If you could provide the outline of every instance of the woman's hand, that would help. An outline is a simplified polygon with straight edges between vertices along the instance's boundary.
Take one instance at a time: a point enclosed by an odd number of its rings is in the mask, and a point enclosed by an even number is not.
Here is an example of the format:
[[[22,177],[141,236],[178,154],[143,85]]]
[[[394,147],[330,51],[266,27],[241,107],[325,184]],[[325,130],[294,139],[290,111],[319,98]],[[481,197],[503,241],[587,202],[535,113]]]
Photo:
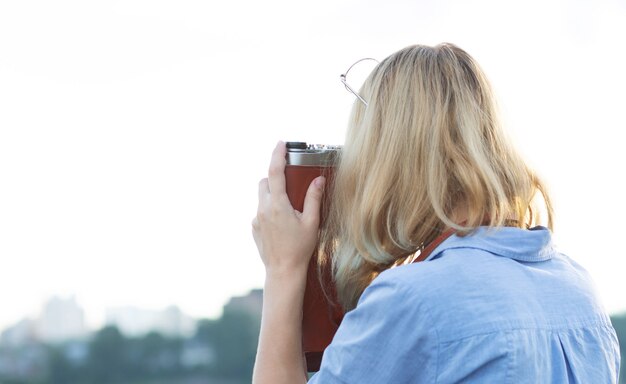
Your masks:
[[[321,176],[315,179],[309,187],[304,201],[303,212],[299,212],[292,207],[286,192],[285,168],[286,162],[286,147],[283,142],[279,142],[273,152],[269,168],[268,177],[259,182],[259,201],[257,214],[252,223],[254,238],[268,275],[288,276],[298,272],[306,272],[310,258],[318,241],[318,230],[320,218],[320,207],[325,179]]]

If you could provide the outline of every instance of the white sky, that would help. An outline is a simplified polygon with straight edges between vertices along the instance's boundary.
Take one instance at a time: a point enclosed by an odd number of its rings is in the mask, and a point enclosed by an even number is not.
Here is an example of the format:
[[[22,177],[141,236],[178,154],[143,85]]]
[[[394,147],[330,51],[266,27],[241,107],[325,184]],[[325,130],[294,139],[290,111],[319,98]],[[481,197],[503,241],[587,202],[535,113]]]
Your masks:
[[[557,211],[556,241],[560,248],[589,269],[610,312],[626,310],[626,255],[621,240],[625,208],[621,201],[626,152],[623,147],[626,55],[626,3],[618,0],[579,1],[330,1],[299,2],[283,0],[257,1],[36,1],[0,1],[0,328],[37,313],[48,296],[74,294],[85,308],[91,325],[99,326],[107,307],[127,305],[158,309],[174,303],[193,316],[218,316],[226,299],[262,285],[263,271],[250,234],[250,222],[256,211],[257,181],[264,176],[271,150],[278,139],[342,144],[349,109],[354,99],[340,84],[338,75],[361,57],[383,57],[412,43],[454,42],[479,60],[495,87],[513,138],[551,188]]]

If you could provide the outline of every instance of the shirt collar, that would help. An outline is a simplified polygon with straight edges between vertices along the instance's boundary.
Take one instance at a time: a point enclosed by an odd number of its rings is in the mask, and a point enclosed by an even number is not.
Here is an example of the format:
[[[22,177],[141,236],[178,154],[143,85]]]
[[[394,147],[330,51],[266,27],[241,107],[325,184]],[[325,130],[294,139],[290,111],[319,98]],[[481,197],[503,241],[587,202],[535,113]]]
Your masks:
[[[496,255],[524,262],[539,262],[551,259],[555,251],[552,244],[550,231],[546,228],[541,226],[537,226],[529,230],[511,227],[480,227],[474,232],[468,235],[464,236],[453,235],[437,246],[425,261],[433,260],[442,256],[443,252],[449,249],[468,248],[481,249]]]

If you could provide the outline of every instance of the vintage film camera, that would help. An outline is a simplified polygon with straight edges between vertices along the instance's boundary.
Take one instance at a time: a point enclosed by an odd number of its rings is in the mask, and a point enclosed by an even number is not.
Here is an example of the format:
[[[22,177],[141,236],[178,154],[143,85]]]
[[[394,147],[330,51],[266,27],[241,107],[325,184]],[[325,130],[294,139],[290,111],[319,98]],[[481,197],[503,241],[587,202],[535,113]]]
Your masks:
[[[331,277],[330,262],[320,269],[317,265],[318,248],[313,253],[308,269],[307,280],[303,306],[302,340],[308,372],[318,371],[324,350],[330,343],[343,317],[343,312],[336,302],[334,285]],[[340,146],[309,144],[302,142],[287,142],[287,164],[285,169],[286,185],[286,190],[292,206],[299,211],[303,210],[304,199],[310,183],[317,177],[321,175],[326,176],[326,187],[325,191],[329,191],[332,183],[334,168],[341,150]],[[322,203],[321,222],[323,222],[328,202],[328,197],[326,192]]]

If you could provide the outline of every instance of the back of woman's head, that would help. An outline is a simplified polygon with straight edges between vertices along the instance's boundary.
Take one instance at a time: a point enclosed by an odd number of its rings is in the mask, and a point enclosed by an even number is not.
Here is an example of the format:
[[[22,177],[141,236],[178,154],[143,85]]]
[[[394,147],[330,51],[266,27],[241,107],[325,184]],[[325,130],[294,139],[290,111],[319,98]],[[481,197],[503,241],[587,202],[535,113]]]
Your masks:
[[[521,227],[533,225],[538,221],[531,202],[538,191],[543,195],[548,215],[548,226],[552,226],[552,213],[549,199],[542,184],[511,146],[502,132],[491,87],[478,65],[466,52],[451,44],[442,44],[435,47],[412,46],[399,51],[382,61],[369,76],[359,93],[368,104],[355,100],[344,148],[338,168],[332,193],[330,214],[323,233],[326,254],[331,254],[335,279],[341,304],[348,310],[354,307],[362,292],[375,276],[383,270],[409,261],[446,228],[451,226],[464,235],[481,225],[496,227],[512,222]]]

